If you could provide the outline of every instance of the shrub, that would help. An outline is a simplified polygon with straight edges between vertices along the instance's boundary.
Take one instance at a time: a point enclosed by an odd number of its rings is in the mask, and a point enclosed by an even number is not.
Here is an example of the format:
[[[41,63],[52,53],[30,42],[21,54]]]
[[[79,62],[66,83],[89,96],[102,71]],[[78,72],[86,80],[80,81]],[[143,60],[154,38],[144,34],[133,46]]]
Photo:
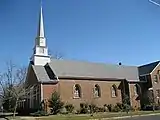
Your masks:
[[[80,110],[76,110],[75,114],[76,112],[76,114],[80,114]]]
[[[112,112],[117,112],[121,111],[121,110],[118,105],[115,105],[112,110]]]
[[[113,105],[112,104],[108,104],[110,105],[107,105],[107,107],[110,113],[112,110]]]
[[[109,112],[107,105],[106,103],[104,106],[104,112]]]
[[[124,104],[124,106],[123,111],[128,113],[131,109],[131,106],[128,104]]]
[[[80,103],[80,113],[86,114],[86,112],[87,114],[89,109],[87,108],[89,108],[88,104],[84,103]]]
[[[68,114],[68,112],[64,106],[60,111],[61,114]]]
[[[49,114],[47,112],[43,111],[36,111],[38,112],[30,113],[31,116],[48,116]]]
[[[84,108],[81,108],[80,111],[80,113],[84,114],[88,113],[88,109]]]
[[[131,108],[130,103],[130,99],[128,95],[124,95],[123,102],[123,111],[127,112],[128,113]]]
[[[72,113],[75,114],[79,114],[81,112],[78,110],[73,109]]]
[[[60,99],[60,95],[55,91],[56,92],[52,93],[51,97],[48,102],[49,102],[49,107],[51,108],[51,112],[52,114],[56,114],[59,113],[64,104]]]
[[[98,110],[98,112],[105,112],[105,108],[103,107],[99,107]]]
[[[72,113],[74,109],[74,106],[72,104],[69,104],[65,105],[66,110],[70,113]]]
[[[122,111],[123,108],[123,104],[121,103],[116,103],[116,104]]]
[[[99,112],[98,111],[98,107],[94,104],[90,104],[89,107],[91,113]]]

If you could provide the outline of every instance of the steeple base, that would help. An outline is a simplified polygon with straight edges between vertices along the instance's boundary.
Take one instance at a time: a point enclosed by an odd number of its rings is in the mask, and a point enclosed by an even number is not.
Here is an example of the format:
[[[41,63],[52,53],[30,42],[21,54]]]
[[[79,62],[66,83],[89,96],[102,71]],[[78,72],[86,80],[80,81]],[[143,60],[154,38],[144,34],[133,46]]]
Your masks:
[[[50,60],[50,56],[46,56],[34,55],[31,59],[32,62],[33,60],[34,65],[40,66],[44,66],[48,63],[50,63],[51,59]]]

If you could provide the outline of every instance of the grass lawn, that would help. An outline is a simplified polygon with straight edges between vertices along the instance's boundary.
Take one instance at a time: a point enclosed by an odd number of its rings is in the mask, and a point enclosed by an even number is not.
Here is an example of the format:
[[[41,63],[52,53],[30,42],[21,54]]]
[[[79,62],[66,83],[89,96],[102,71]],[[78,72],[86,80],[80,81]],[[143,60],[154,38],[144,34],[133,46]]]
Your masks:
[[[45,117],[36,118],[36,120],[82,120],[97,119],[106,118],[117,117],[124,116],[139,115],[147,114],[156,113],[160,113],[160,111],[154,111],[156,112],[150,111],[140,111],[138,112],[132,112],[128,113],[128,114],[124,112],[122,113],[97,113],[97,114],[95,113],[92,117],[90,114],[74,115],[73,114],[67,115],[53,115]]]

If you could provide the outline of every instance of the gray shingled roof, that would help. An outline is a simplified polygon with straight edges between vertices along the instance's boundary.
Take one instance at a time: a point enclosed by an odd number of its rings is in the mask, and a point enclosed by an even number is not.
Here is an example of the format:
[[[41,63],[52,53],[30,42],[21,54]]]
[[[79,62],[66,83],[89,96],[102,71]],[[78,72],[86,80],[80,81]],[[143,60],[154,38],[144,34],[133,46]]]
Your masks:
[[[60,60],[52,59],[49,65],[53,71],[56,75],[56,76],[61,77],[82,77],[99,78],[105,78],[122,79],[126,79],[129,81],[139,81],[138,68],[135,66],[130,66],[118,65],[108,64],[100,63],[84,62],[80,61],[64,60]]]
[[[38,66],[32,65],[34,71],[37,77],[38,81],[50,81],[50,79],[44,67],[42,66]]]
[[[159,63],[160,61],[155,61],[157,62],[154,62],[144,65],[138,67],[139,72],[139,76],[140,75],[150,74],[153,70]]]

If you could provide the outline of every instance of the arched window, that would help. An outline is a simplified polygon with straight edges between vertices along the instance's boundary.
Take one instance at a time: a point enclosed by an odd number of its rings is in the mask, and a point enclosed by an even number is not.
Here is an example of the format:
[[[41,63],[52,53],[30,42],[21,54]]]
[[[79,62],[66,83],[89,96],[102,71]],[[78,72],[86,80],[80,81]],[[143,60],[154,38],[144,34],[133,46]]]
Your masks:
[[[116,85],[112,85],[111,89],[111,93],[112,97],[117,97],[117,89]]]
[[[156,75],[155,74],[153,79],[155,83],[158,83],[158,76]]]
[[[80,98],[81,96],[81,88],[79,84],[75,84],[77,85],[74,85],[73,92],[74,98]]]
[[[96,97],[100,97],[101,95],[100,87],[97,83],[94,87],[94,96]]]
[[[141,93],[141,89],[139,85],[137,84],[135,85],[134,86],[134,93],[135,95],[139,95]]]

